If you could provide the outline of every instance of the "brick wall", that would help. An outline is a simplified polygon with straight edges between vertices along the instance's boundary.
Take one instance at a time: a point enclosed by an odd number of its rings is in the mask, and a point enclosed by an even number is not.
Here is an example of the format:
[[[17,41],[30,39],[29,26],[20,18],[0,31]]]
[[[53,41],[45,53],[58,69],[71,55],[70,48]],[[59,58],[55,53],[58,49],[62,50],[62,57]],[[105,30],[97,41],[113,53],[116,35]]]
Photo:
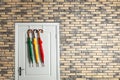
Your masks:
[[[50,22],[60,23],[60,48],[61,52],[60,53],[61,57],[60,60],[61,80],[120,80],[120,0],[58,0],[54,1],[54,0],[50,1],[50,0],[46,1],[38,0],[5,0],[0,0],[0,80],[14,80],[15,73],[14,75],[15,48],[14,43],[15,45],[15,28],[14,24],[17,22]]]

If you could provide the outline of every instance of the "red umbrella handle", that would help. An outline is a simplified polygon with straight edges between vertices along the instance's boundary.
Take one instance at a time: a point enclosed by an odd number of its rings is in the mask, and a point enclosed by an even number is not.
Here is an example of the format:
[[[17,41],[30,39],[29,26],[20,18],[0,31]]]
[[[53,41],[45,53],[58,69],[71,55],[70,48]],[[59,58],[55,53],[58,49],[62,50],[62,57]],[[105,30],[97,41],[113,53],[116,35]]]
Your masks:
[[[41,59],[41,61],[44,65],[44,51],[43,50],[42,41],[40,37],[38,39],[39,48]]]

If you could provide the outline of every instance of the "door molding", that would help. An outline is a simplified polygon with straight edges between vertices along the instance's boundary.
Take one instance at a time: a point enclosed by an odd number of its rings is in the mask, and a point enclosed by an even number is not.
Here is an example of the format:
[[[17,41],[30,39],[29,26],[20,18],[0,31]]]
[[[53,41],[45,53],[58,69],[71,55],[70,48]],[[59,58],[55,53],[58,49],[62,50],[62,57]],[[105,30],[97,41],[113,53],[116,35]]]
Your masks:
[[[56,77],[57,75],[57,80],[60,80],[60,49],[59,44],[60,46],[60,42],[59,38],[60,40],[59,33],[59,23],[15,23],[15,80],[19,80],[18,76],[19,78],[18,71],[18,67],[19,69],[18,62],[18,28],[23,26],[18,26],[20,25],[25,25],[29,26],[34,25],[47,26],[53,26],[53,25],[57,27],[56,29],[58,30],[56,30],[57,36],[56,34],[57,42],[57,47],[56,45],[57,49],[57,59],[56,57],[57,61],[57,65],[56,63],[57,67],[56,65],[57,69],[57,71],[56,69],[57,73]]]

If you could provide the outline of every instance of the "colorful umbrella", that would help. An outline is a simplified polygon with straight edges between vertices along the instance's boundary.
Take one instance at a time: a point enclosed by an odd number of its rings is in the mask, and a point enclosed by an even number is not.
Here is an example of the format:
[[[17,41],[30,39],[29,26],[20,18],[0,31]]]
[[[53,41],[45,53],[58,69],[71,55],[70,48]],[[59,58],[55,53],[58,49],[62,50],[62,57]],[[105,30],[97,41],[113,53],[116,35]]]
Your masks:
[[[33,56],[32,45],[32,41],[30,37],[30,33],[33,31],[30,29],[27,31],[28,36],[27,40],[29,52],[29,57],[31,62],[33,63]]]
[[[35,36],[35,32],[37,32],[37,30],[35,28],[33,31],[34,38],[33,36],[33,43],[35,56],[36,62],[38,65],[39,61],[39,55],[38,52],[39,54],[38,49],[37,40]]]
[[[44,30],[40,29],[38,31],[38,40],[39,48],[41,59],[42,64],[44,64],[44,53],[43,49],[42,42],[40,35],[40,32],[43,33],[43,31]]]

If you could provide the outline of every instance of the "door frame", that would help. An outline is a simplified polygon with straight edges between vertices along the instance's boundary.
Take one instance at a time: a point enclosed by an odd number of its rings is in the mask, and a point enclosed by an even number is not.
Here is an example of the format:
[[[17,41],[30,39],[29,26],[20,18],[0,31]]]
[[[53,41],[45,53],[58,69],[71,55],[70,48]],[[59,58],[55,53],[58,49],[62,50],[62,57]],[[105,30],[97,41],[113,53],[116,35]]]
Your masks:
[[[18,76],[19,78],[18,71],[18,67],[19,69],[18,63],[19,65],[18,60],[18,30],[20,26],[18,25],[28,25],[28,26],[32,25],[36,25],[37,24],[43,26],[56,26],[57,27],[56,30],[57,35],[56,33],[57,45],[56,44],[57,51],[57,59],[56,57],[57,61],[57,65],[56,63],[57,67],[56,65],[57,69],[56,72],[57,70],[57,75],[56,75],[58,79],[56,80],[60,80],[60,49],[59,44],[60,46],[60,42],[59,38],[60,40],[59,31],[59,23],[15,23],[15,80],[19,80]]]

